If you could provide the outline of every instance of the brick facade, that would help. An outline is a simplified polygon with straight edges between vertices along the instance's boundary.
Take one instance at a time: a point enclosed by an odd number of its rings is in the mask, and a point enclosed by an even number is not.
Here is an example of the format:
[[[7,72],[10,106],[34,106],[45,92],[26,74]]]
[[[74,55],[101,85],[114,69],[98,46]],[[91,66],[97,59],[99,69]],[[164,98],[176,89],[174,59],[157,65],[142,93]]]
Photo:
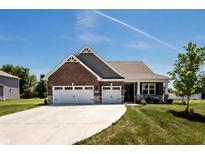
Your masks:
[[[99,103],[101,102],[102,86],[121,86],[122,92],[122,102],[124,99],[124,82],[122,81],[97,81],[97,77],[95,76],[82,65],[80,63],[76,62],[66,62],[51,75],[48,79],[48,98],[50,97],[51,99],[49,100],[52,100],[52,87],[55,86],[70,86],[73,84],[74,86],[81,85],[83,86],[88,85],[93,85],[94,87],[94,95],[95,103]],[[163,93],[163,83],[159,82],[160,83],[156,83],[156,95],[162,95]],[[135,84],[135,93],[134,97],[138,96],[137,95],[137,83],[133,83]],[[142,92],[141,86],[142,82],[140,85],[140,91]]]
[[[95,102],[98,103],[100,102],[101,98],[102,86],[110,86],[111,84],[114,86],[122,86],[122,97],[123,95],[123,82],[99,82],[96,77],[79,63],[77,62],[67,62],[64,64],[55,72],[48,78],[48,96],[51,97],[52,97],[52,87],[55,86],[67,86],[72,85],[72,82],[75,85],[94,85],[94,92]]]
[[[52,96],[52,86],[67,86],[72,85],[72,82],[75,85],[94,85],[96,91],[97,90],[99,89],[99,82],[98,82],[96,77],[79,63],[77,62],[66,62],[66,63],[62,65],[59,69],[48,78],[48,96]]]

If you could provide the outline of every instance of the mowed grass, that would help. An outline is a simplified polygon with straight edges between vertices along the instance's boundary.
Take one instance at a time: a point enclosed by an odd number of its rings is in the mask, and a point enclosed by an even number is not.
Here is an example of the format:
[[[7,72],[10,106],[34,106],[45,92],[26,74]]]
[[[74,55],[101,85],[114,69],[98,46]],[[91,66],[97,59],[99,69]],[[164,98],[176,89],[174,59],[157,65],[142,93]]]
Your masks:
[[[33,108],[38,107],[42,105],[43,105],[44,101],[44,99],[40,99],[37,98],[33,99],[24,99],[12,100],[0,101],[0,116],[1,116],[17,112]]]
[[[180,102],[176,102],[175,104],[152,104],[133,106],[127,106],[127,110],[120,120],[119,120],[110,127],[95,135],[82,141],[75,143],[78,144],[90,144],[113,145],[136,145],[140,144],[153,145],[161,145],[172,144],[176,145],[181,144],[205,144],[205,101],[191,101],[191,108],[194,108],[194,112],[198,113],[197,115],[193,115],[191,118],[186,116],[183,111],[185,110],[185,106],[180,104]]]

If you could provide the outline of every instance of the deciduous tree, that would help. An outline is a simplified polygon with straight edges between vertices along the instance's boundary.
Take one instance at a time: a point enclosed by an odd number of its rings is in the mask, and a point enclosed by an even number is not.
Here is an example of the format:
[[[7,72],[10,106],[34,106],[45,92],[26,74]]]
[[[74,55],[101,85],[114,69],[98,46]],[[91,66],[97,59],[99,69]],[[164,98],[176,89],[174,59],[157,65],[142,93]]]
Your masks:
[[[8,73],[16,76],[20,78],[20,91],[21,97],[25,98],[26,97],[32,97],[32,90],[34,86],[35,88],[37,81],[36,76],[34,75],[30,75],[29,70],[30,69],[26,67],[16,66],[15,66],[11,64],[5,64],[7,65],[3,65],[0,69]]]
[[[203,82],[205,77],[204,73],[199,71],[201,67],[205,62],[205,47],[199,48],[194,44],[190,42],[187,47],[184,47],[186,51],[185,53],[180,53],[178,54],[178,58],[175,62],[174,65],[174,69],[168,73],[173,81],[173,86],[175,89],[178,95],[182,96],[187,98],[187,110],[189,113],[189,100],[192,95],[195,94],[203,92],[204,84]]]
[[[38,86],[36,86],[34,91],[36,96],[41,98],[45,98],[47,96],[46,91],[47,93],[47,87],[46,89],[47,85],[46,87],[46,81],[42,79],[46,76],[43,74],[41,74],[40,77],[40,82],[39,80],[37,85]]]

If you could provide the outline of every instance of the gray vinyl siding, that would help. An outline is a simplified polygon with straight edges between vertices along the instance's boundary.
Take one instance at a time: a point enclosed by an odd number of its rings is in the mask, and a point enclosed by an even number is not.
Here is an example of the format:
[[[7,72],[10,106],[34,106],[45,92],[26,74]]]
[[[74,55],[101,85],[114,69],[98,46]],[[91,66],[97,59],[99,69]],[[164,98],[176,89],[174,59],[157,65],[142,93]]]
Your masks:
[[[116,73],[108,66],[93,54],[92,53],[88,53],[84,54],[82,52],[78,57],[81,61],[93,71],[101,77],[105,79],[121,79],[124,77],[122,77]]]
[[[0,85],[0,100],[3,100],[3,86]]]
[[[3,85],[9,87],[15,88],[19,88],[19,79],[12,78],[1,76],[0,77],[0,85]]]
[[[12,78],[1,76],[0,77],[0,85],[4,85],[2,86],[0,88],[0,99],[4,100],[3,99],[3,95],[4,93],[5,100],[14,99],[19,99],[20,97],[19,83],[19,79]],[[3,87],[4,86],[4,89]]]
[[[16,88],[6,87],[4,89],[5,96],[5,100],[18,99],[20,98],[19,89],[20,88]]]

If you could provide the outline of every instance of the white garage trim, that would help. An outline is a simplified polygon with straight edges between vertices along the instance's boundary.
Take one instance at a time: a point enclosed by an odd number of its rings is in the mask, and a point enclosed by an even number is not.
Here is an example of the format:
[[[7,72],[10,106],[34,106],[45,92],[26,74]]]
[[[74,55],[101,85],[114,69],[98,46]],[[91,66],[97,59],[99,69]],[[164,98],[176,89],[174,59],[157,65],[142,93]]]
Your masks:
[[[102,94],[102,103],[121,103],[121,96],[122,90],[121,92],[122,87],[120,86],[102,86],[102,90],[101,88]]]
[[[93,104],[94,102],[94,86],[92,85],[86,85],[82,86],[78,85],[79,86],[53,86],[53,103],[56,104],[60,103],[71,104]]]

